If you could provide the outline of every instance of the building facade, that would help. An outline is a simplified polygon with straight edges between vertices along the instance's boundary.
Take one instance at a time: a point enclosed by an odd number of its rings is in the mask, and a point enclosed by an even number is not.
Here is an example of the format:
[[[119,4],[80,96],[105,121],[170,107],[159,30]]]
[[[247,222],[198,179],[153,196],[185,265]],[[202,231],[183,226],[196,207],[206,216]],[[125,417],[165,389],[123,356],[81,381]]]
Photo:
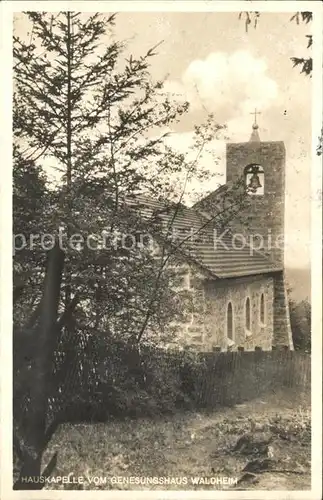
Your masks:
[[[182,288],[190,299],[183,304],[183,319],[177,330],[178,334],[172,342],[177,345],[193,346],[201,350],[234,350],[239,349],[252,350],[258,347],[268,351],[274,346],[284,346],[289,349],[293,349],[288,303],[284,272],[285,170],[285,147],[283,142],[261,142],[258,131],[258,124],[254,123],[249,143],[228,143],[226,149],[226,184],[200,201],[191,208],[181,207],[172,219],[176,229],[185,235],[189,231],[194,235],[189,244],[182,245],[179,268],[183,276]],[[232,209],[240,194],[243,201],[236,210]],[[230,213],[227,221],[220,215]]]

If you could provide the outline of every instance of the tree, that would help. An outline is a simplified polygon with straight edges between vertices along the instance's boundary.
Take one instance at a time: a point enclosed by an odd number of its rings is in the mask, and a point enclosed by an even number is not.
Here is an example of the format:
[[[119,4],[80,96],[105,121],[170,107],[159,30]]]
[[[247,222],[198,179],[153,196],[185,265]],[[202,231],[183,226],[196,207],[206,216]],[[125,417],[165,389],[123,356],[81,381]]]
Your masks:
[[[158,132],[180,118],[188,110],[188,103],[178,104],[163,93],[161,81],[154,82],[149,73],[149,62],[156,52],[151,48],[144,57],[122,59],[125,45],[110,38],[104,49],[100,42],[105,33],[113,28],[115,15],[105,19],[97,13],[91,16],[68,12],[55,15],[31,12],[27,14],[30,24],[29,42],[14,37],[15,83],[14,105],[16,114],[15,133],[17,145],[24,159],[32,160],[38,165],[46,160],[62,171],[62,176],[57,188],[51,191],[50,213],[46,220],[47,232],[55,235],[63,228],[66,242],[74,234],[81,234],[85,241],[89,236],[98,247],[96,252],[86,246],[69,248],[66,257],[66,270],[62,288],[64,292],[60,306],[63,311],[72,299],[71,287],[80,298],[79,312],[84,327],[104,330],[108,333],[129,334],[129,328],[140,333],[143,312],[151,307],[150,283],[155,288],[155,277],[162,278],[149,251],[119,248],[112,244],[107,248],[100,248],[99,237],[103,232],[115,243],[116,234],[131,235],[148,232],[153,235],[160,230],[159,215],[155,213],[148,219],[128,204],[140,193],[156,198],[170,208],[176,203],[181,204],[187,182],[192,178],[203,178],[208,174],[200,168],[199,159],[206,144],[222,129],[211,116],[205,127],[197,127],[195,144],[196,160],[192,161],[165,145],[166,134]],[[161,307],[172,300],[165,276],[164,287],[159,286],[155,304],[160,305],[148,311],[150,328],[160,328],[162,315],[166,321],[167,306],[162,314]],[[182,179],[181,183],[174,183],[174,176]],[[129,304],[129,295],[138,298]]]
[[[13,157],[14,161],[13,168],[13,232],[14,236],[13,243],[14,253],[13,264],[13,279],[14,285],[13,298],[15,306],[15,324],[21,326],[37,303],[38,298],[41,293],[41,288],[44,277],[44,254],[37,251],[31,251],[28,244],[32,235],[40,233],[45,228],[46,212],[50,204],[50,194],[46,185],[46,177],[40,168],[31,160],[26,160],[22,157],[18,148],[14,147]]]
[[[40,477],[46,477],[50,475],[56,464],[57,454],[56,452],[41,474],[41,463],[43,453],[57,426],[57,420],[48,426],[48,402],[51,395],[52,369],[59,330],[59,325],[57,321],[57,314],[64,258],[64,254],[57,244],[49,253],[44,283],[44,289],[40,306],[40,319],[38,328],[14,331],[14,403],[13,407],[14,425],[13,431],[14,457],[20,458],[19,477],[14,484],[14,489],[42,489],[42,484],[39,480],[36,486],[25,478]]]
[[[313,64],[312,57],[305,58],[297,57],[292,57],[291,60],[294,67],[299,66],[301,67],[301,73],[311,77],[312,73]],[[249,24],[253,24],[254,28],[257,27],[260,16],[260,12],[255,12],[248,11],[244,12],[240,12],[239,19],[244,18],[246,31],[248,31]],[[308,11],[303,12],[296,12],[290,19],[290,21],[294,21],[298,24],[301,22],[308,24],[312,21],[313,17],[313,13]],[[307,49],[310,49],[312,46],[313,39],[312,35],[306,35],[307,41]]]
[[[306,58],[292,57],[291,59],[293,63],[294,67],[299,65],[301,68],[301,73],[305,73],[305,75],[311,76],[312,74],[313,62],[312,57]],[[313,12],[297,12],[292,16],[291,21],[295,20],[298,25],[302,21],[307,24],[311,22],[313,17]],[[312,48],[313,39],[312,35],[306,35],[307,40],[307,49]]]
[[[178,312],[174,306],[176,294],[171,286],[177,278],[173,268],[178,262],[178,251],[183,250],[185,239],[175,246],[167,235],[181,207],[187,183],[192,178],[204,178],[208,174],[200,168],[199,159],[205,146],[221,128],[211,117],[205,127],[196,127],[195,160],[191,161],[165,145],[165,129],[187,111],[188,103],[178,104],[163,93],[162,82],[153,81],[149,73],[149,62],[156,52],[152,48],[142,57],[124,56],[125,44],[114,41],[111,33],[115,20],[114,14],[106,19],[98,14],[90,15],[69,12],[51,13],[31,12],[25,14],[30,24],[29,41],[14,35],[14,95],[15,229],[27,236],[31,231],[40,237],[32,248],[27,244],[24,252],[15,252],[14,261],[18,273],[24,280],[15,307],[15,345],[20,345],[31,328],[34,343],[50,329],[44,327],[44,295],[42,291],[44,252],[61,241],[65,252],[65,270],[60,283],[57,304],[51,304],[57,323],[55,343],[45,334],[51,355],[55,348],[64,354],[71,339],[81,330],[86,331],[88,338],[97,335],[139,342],[149,332],[160,331]],[[147,233],[162,242],[157,258],[147,245],[142,245],[139,253],[137,246],[125,244],[124,237],[136,242],[136,237]],[[145,206],[140,209],[136,200],[143,194],[161,202],[162,208],[147,215]],[[55,185],[50,185],[45,175],[45,164],[54,166],[62,174]],[[245,196],[232,199],[233,213],[237,213]],[[224,212],[220,209],[198,228],[198,232]],[[18,368],[26,373],[36,359],[28,359],[25,366]],[[32,370],[31,384],[44,374],[38,370],[36,374]],[[60,261],[56,259],[57,273],[61,274]],[[46,395],[49,387],[42,383]],[[174,183],[174,175],[182,182]]]
[[[174,108],[169,101],[153,103],[158,98],[159,82],[151,83],[147,71],[149,58],[153,55],[153,49],[143,58],[129,59],[122,70],[116,70],[117,59],[122,49],[122,44],[111,42],[106,50],[94,57],[98,42],[107,27],[113,27],[114,15],[105,21],[96,14],[83,22],[81,14],[61,13],[56,16],[38,13],[28,13],[32,26],[31,39],[28,45],[16,37],[14,41],[15,71],[15,89],[14,102],[16,113],[15,131],[18,145],[24,144],[24,157],[36,161],[48,158],[55,159],[56,167],[63,169],[63,181],[55,192],[52,208],[56,213],[47,222],[47,231],[55,233],[62,225],[69,236],[82,228],[82,235],[91,232],[98,234],[109,225],[111,234],[117,221],[121,230],[121,212],[124,211],[124,221],[127,221],[127,209],[122,207],[122,197],[126,190],[129,197],[134,192],[140,181],[152,181],[137,167],[156,153],[161,140],[145,138],[141,144],[139,139],[146,133],[150,126],[165,126],[185,110],[185,106]],[[92,256],[92,268],[83,279],[87,277],[93,293],[97,283],[99,265],[95,264]],[[81,261],[77,252],[70,252],[67,260],[70,278],[75,272],[74,266]],[[65,285],[65,308],[71,299],[70,285]],[[156,176],[154,189],[158,189],[158,180]],[[87,217],[83,216],[87,209]]]
[[[302,73],[310,77],[312,76],[313,64],[313,60],[311,56],[307,58],[294,56],[291,59],[294,67],[300,67]],[[239,19],[242,19],[244,16],[245,24],[245,28],[247,32],[249,25],[253,23],[254,28],[256,28],[260,17],[260,12],[240,12]],[[308,24],[312,22],[313,17],[313,13],[308,11],[302,12],[296,12],[290,19],[290,21],[294,21],[298,24],[303,23]],[[322,140],[323,134],[321,129],[321,134],[318,138],[318,144],[316,150],[319,157],[322,153]],[[311,49],[313,42],[313,36],[309,34],[306,35],[307,41],[307,49]]]
[[[311,352],[311,305],[307,300],[303,300],[298,303],[291,299],[290,299],[289,303],[290,315],[291,326],[294,346],[295,350],[299,350],[307,352]]]

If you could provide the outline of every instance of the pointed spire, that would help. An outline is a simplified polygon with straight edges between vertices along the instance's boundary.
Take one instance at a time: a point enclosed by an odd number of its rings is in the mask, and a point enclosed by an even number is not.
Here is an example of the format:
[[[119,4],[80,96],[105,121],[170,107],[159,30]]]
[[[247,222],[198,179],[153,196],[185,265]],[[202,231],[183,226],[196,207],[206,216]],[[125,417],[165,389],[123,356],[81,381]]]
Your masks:
[[[257,124],[253,124],[252,129],[253,129],[250,137],[249,142],[260,142],[260,136],[259,138],[258,128],[259,128]]]
[[[259,114],[261,113],[257,111],[257,109],[255,109],[255,110],[252,114],[254,115],[254,122],[252,126],[252,132],[250,137],[249,142],[260,142],[260,139],[258,131],[259,127],[257,123],[257,114]]]

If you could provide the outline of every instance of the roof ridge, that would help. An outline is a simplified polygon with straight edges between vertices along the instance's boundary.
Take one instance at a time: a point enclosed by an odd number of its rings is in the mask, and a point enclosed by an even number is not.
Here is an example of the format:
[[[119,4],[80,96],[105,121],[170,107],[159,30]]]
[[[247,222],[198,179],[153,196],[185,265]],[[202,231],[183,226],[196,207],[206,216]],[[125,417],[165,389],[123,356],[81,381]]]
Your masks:
[[[200,267],[211,276],[215,278],[224,278],[281,271],[283,269],[275,264],[263,250],[253,248],[248,239],[248,232],[245,233],[246,240],[242,248],[236,248],[233,241],[233,228],[217,224],[216,217],[194,206],[188,207],[180,203],[172,202],[168,205],[159,200],[155,200],[144,195],[138,195],[136,201],[140,200],[148,212],[160,209],[165,211],[161,215],[163,219],[163,228],[158,231],[161,238],[169,245],[185,259],[187,259]],[[168,241],[164,229],[171,222],[170,228],[174,233],[176,240]],[[223,241],[228,247],[218,245],[214,243],[221,238],[224,233]],[[214,240],[214,229],[221,230],[220,236],[215,235],[218,239]],[[135,196],[132,200],[132,209],[136,210]],[[229,185],[222,185],[219,189],[224,190]]]

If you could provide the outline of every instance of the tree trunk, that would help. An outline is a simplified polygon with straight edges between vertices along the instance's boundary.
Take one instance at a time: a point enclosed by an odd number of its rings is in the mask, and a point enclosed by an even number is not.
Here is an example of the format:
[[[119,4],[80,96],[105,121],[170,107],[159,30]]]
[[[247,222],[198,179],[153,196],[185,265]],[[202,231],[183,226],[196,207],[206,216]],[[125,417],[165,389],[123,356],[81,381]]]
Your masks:
[[[46,439],[46,421],[48,410],[48,400],[50,393],[51,380],[53,375],[54,353],[57,341],[58,330],[57,325],[57,317],[64,260],[64,254],[57,244],[49,253],[48,257],[41,308],[40,322],[37,334],[38,338],[34,360],[30,372],[31,377],[30,390],[30,408],[25,418],[23,432],[24,444],[22,452],[22,466],[19,477],[14,489],[40,489],[44,486],[35,481],[27,483],[26,476],[38,478],[41,474],[41,461]]]

